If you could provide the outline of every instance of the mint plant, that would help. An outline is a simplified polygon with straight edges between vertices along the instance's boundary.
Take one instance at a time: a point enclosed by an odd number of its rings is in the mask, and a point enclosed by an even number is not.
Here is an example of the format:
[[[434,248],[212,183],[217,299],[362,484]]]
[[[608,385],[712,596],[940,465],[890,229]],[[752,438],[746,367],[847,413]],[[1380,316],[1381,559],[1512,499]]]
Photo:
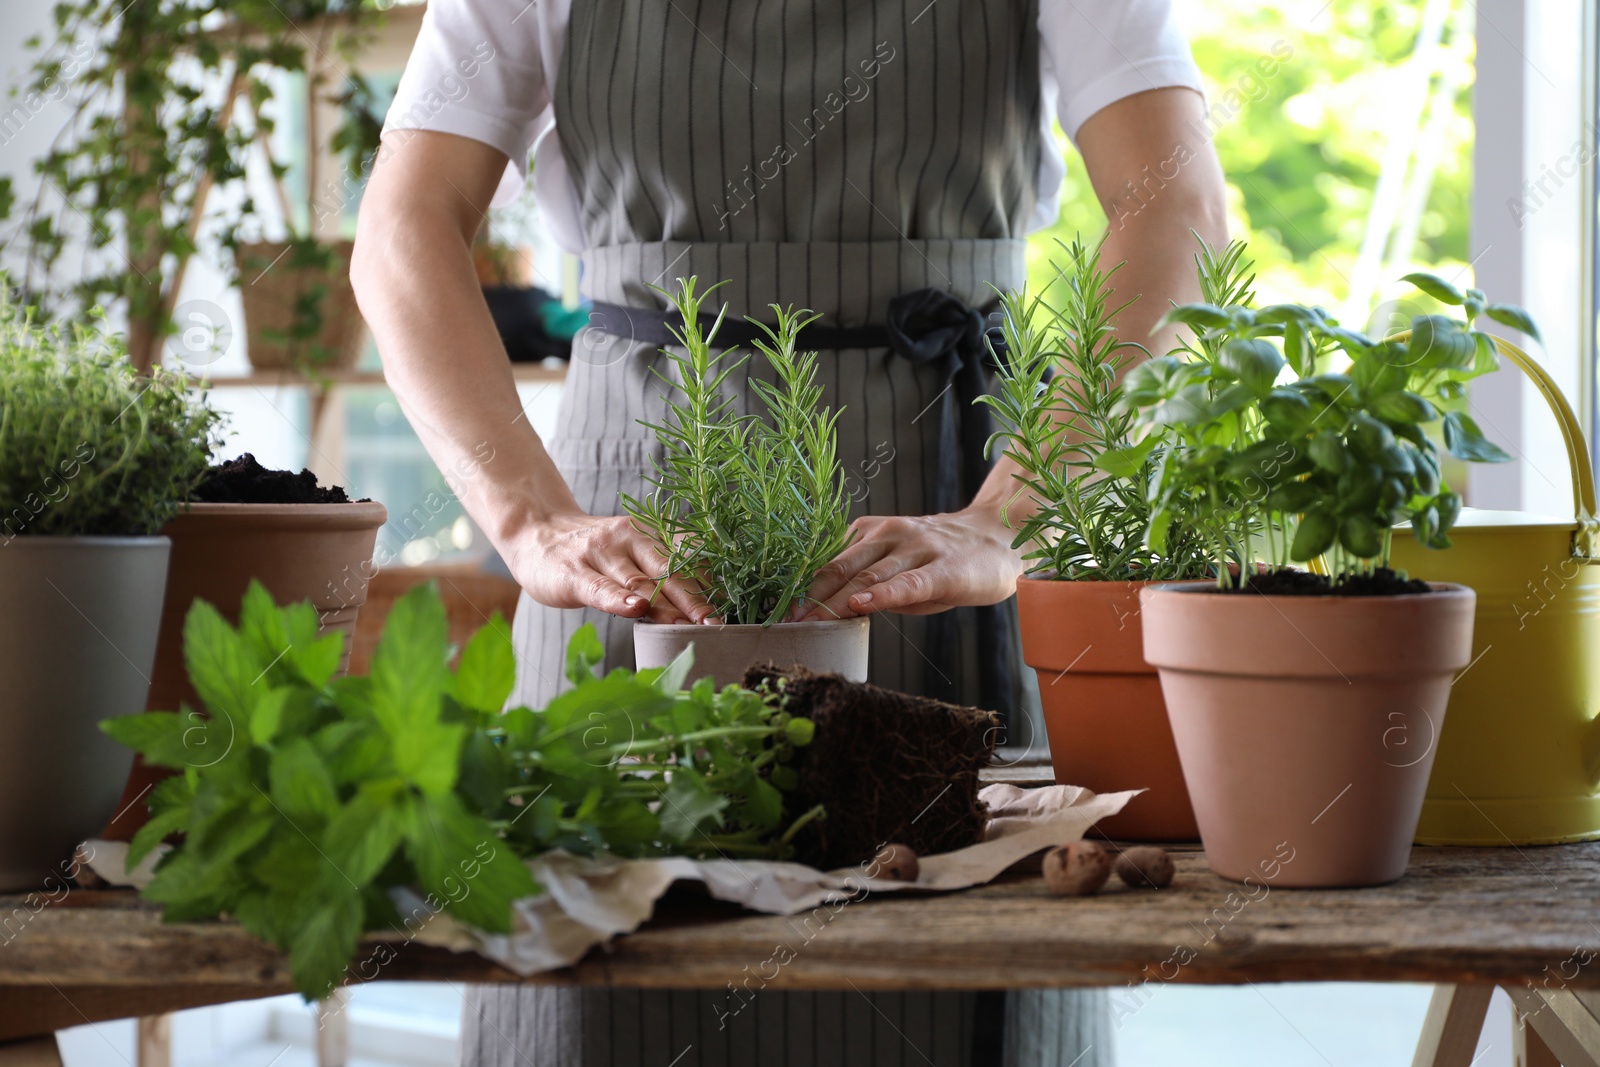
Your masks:
[[[0,539],[27,536],[142,536],[156,533],[176,512],[205,473],[220,420],[201,395],[191,393],[180,375],[160,371],[141,377],[130,364],[123,340],[103,328],[101,315],[72,325],[42,323],[35,312],[13,301],[0,274]]]
[[[388,891],[415,885],[427,894],[427,904],[486,932],[509,932],[512,901],[541,892],[522,859],[557,849],[583,854],[782,857],[797,830],[822,814],[820,807],[791,819],[782,794],[797,782],[790,764],[796,748],[811,742],[812,724],[784,712],[782,693],[714,688],[708,678],[683,691],[689,653],[665,669],[596,673],[604,651],[592,626],[579,631],[567,649],[567,675],[574,685],[543,708],[500,711],[514,686],[515,660],[508,627],[498,614],[465,645],[453,671],[445,610],[434,586],[419,586],[395,603],[366,676],[336,677],[344,637],[320,634],[316,612],[307,602],[279,608],[260,584],[252,582],[235,629],[210,605],[197,600],[185,620],[184,649],[189,676],[208,714],[186,708],[108,719],[101,728],[155,765],[181,772],[152,790],[151,818],[129,847],[130,868],[175,832],[184,839],[162,858],[144,895],[176,922],[232,915],[248,930],[288,953],[296,988],[308,999],[322,999],[342,980],[364,930],[399,931],[403,923]]]
[[[702,331],[699,316],[704,297],[696,292],[697,278],[682,280],[673,301],[685,324],[676,334],[682,350],[664,350],[677,377],[656,373],[680,399],[669,399],[665,421],[649,425],[665,450],[649,479],[652,488],[643,501],[624,494],[623,505],[638,527],[654,538],[669,561],[668,572],[696,582],[723,622],[772,624],[781,620],[806,594],[817,573],[849,543],[848,500],[837,450],[837,413],[823,406],[815,353],[796,352],[798,331],[820,316],[772,306],[778,322],[755,347],[776,373],[777,385],[754,378],[750,382],[766,413],[737,414],[728,384],[750,358],[712,349],[727,309],[720,311],[710,331]]]
[[[1284,303],[1256,309],[1248,304],[1250,264],[1237,242],[1219,255],[1207,248],[1198,259],[1207,292],[1232,294],[1236,302],[1176,306],[1162,321],[1189,325],[1196,339],[1179,352],[1145,362],[1127,375],[1125,403],[1139,414],[1139,426],[1171,435],[1174,446],[1162,457],[1152,491],[1151,547],[1160,552],[1175,528],[1193,529],[1208,543],[1223,588],[1234,571],[1245,586],[1258,559],[1280,564],[1323,558],[1332,576],[1367,574],[1388,565],[1394,525],[1409,520],[1416,538],[1428,547],[1445,548],[1462,500],[1442,482],[1435,429],[1452,455],[1472,462],[1502,462],[1511,458],[1484,437],[1472,417],[1453,408],[1465,397],[1465,382],[1498,366],[1492,339],[1473,324],[1480,314],[1538,336],[1526,312],[1512,305],[1490,304],[1479,289],[1460,291],[1432,275],[1412,274],[1405,279],[1442,302],[1463,308],[1464,317],[1417,315],[1408,335],[1375,340],[1344,328],[1323,309]],[[1152,452],[1154,436],[1106,459],[1101,465],[1118,470]],[[1345,370],[1327,370],[1337,359],[1349,363]]]
[[[1057,305],[1023,291],[1001,294],[1005,346],[995,392],[978,399],[992,408],[1001,427],[989,440],[991,452],[998,442],[1021,469],[1023,485],[1007,506],[1026,493],[1036,509],[1018,525],[1013,547],[1030,546],[1025,558],[1041,575],[1063,579],[1118,581],[1183,579],[1211,574],[1204,542],[1181,531],[1169,531],[1161,552],[1154,551],[1147,535],[1154,514],[1148,491],[1162,450],[1154,435],[1149,448],[1133,449],[1136,415],[1123,404],[1119,378],[1144,348],[1117,335],[1114,320],[1131,302],[1111,307],[1111,279],[1119,267],[1099,268],[1104,238],[1091,249],[1078,240],[1062,245],[1066,262],[1055,265],[1064,294]]]

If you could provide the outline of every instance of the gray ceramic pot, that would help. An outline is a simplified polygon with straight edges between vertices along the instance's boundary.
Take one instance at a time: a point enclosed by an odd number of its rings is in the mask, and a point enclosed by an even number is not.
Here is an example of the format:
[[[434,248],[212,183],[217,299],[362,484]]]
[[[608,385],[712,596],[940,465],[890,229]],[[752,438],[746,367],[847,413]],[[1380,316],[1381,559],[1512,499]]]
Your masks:
[[[741,682],[748,666],[767,663],[783,668],[799,665],[821,673],[837,673],[854,682],[867,680],[870,618],[866,616],[848,619],[776,624],[766,627],[754,624],[714,625],[635,623],[633,630],[637,668],[664,667],[692,643],[694,650],[694,667],[689,678],[713,677],[718,686]]]
[[[76,845],[105,826],[127,777],[132,753],[99,731],[100,720],[143,710],[155,651],[170,545],[166,537],[18,537],[0,544],[0,677],[5,681],[0,712],[0,891],[36,890],[70,858]]]

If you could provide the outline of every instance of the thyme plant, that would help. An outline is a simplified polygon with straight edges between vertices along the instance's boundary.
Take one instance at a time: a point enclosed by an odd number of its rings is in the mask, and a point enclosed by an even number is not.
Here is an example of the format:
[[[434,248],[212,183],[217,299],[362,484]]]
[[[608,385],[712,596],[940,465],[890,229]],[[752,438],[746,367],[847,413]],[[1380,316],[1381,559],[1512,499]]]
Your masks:
[[[1413,274],[1404,279],[1446,304],[1463,308],[1462,320],[1446,315],[1416,316],[1408,333],[1377,341],[1342,327],[1324,309],[1284,303],[1256,309],[1245,302],[1176,306],[1162,321],[1188,324],[1197,336],[1193,344],[1133,369],[1126,382],[1126,405],[1139,413],[1139,425],[1171,434],[1174,444],[1162,460],[1151,492],[1157,516],[1150,526],[1153,549],[1161,550],[1170,529],[1192,528],[1209,544],[1223,588],[1234,571],[1245,586],[1258,559],[1284,565],[1320,559],[1332,577],[1370,573],[1388,565],[1394,525],[1409,520],[1415,537],[1427,547],[1446,548],[1462,501],[1443,481],[1435,431],[1453,456],[1471,462],[1502,462],[1509,459],[1458,406],[1468,380],[1498,367],[1493,340],[1474,325],[1480,314],[1538,336],[1525,310],[1491,302],[1477,289],[1463,291],[1431,275]],[[1237,242],[1219,254],[1208,248],[1198,257],[1201,277],[1210,280],[1209,291],[1248,300],[1250,263]],[[1143,443],[1109,459],[1125,465],[1142,455]],[[1348,364],[1343,371],[1324,370],[1338,361]]]
[[[1091,249],[1078,240],[1062,245],[1066,262],[1057,264],[1058,283],[1066,293],[1057,306],[1023,292],[1003,294],[1005,351],[995,393],[978,398],[993,409],[1002,428],[989,439],[990,450],[999,441],[1024,474],[1017,496],[1028,495],[1037,509],[1018,525],[1013,547],[1030,546],[1025,558],[1037,572],[1071,580],[1170,580],[1209,575],[1209,559],[1199,538],[1169,531],[1162,553],[1152,550],[1147,534],[1154,515],[1148,492],[1161,451],[1152,436],[1150,451],[1130,451],[1136,434],[1136,413],[1123,405],[1119,378],[1144,347],[1118,336],[1113,322],[1130,302],[1111,307],[1111,279],[1119,267],[1099,268],[1104,239]],[[1110,456],[1129,457],[1125,464],[1115,465]]]
[[[678,348],[665,350],[674,375],[656,373],[681,399],[669,398],[663,423],[648,423],[665,451],[648,480],[653,488],[642,501],[624,493],[622,505],[638,526],[656,540],[669,561],[669,572],[696,582],[723,622],[773,624],[806,595],[818,571],[849,544],[848,505],[835,434],[839,413],[823,406],[815,353],[796,352],[797,333],[818,315],[772,306],[778,322],[755,347],[775,372],[776,384],[755,377],[749,381],[766,414],[737,412],[728,384],[746,366],[750,357],[712,348],[727,310],[721,309],[709,331],[702,331],[699,315],[705,295],[696,293],[697,278],[682,280],[673,301],[683,319]]]
[[[149,377],[140,376],[129,362],[124,341],[102,329],[98,318],[74,324],[40,323],[36,310],[15,304],[0,275],[0,545],[17,536],[129,536],[154,534],[173,516],[206,471],[220,416],[187,388],[182,376],[158,369]]]

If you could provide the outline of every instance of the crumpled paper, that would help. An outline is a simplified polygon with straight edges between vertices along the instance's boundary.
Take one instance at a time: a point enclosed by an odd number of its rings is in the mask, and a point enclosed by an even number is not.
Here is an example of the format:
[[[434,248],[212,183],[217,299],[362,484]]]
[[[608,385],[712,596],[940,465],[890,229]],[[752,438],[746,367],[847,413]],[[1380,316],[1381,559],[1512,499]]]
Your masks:
[[[526,862],[545,892],[513,903],[513,932],[505,935],[488,934],[457,922],[405,889],[392,894],[401,913],[427,916],[411,939],[460,951],[474,951],[524,976],[573,965],[595,946],[635,930],[652,916],[655,904],[676,880],[702,882],[711,897],[767,914],[792,915],[856,895],[860,892],[951,891],[986,883],[1019,862],[1044,849],[1079,840],[1096,821],[1118,813],[1139,790],[1099,795],[1078,786],[1027,788],[994,783],[980,790],[991,816],[982,842],[953,852],[919,858],[919,879],[913,883],[868,877],[864,866],[825,872],[793,862],[672,857],[630,860],[608,855],[584,857],[557,850]],[[131,874],[122,869],[127,846],[94,840],[90,867],[108,883],[141,887],[148,882],[156,857],[152,856]]]

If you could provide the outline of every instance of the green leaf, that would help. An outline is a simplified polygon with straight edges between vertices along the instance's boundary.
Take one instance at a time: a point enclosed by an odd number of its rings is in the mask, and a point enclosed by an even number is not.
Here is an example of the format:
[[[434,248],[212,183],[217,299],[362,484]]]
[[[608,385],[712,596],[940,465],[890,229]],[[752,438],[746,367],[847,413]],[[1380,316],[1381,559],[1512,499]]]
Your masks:
[[[401,843],[405,828],[411,818],[410,799],[398,781],[363,784],[353,798],[341,807],[328,823],[325,833],[327,858],[343,876],[358,886],[364,886],[379,874]]]
[[[188,812],[186,808],[177,808],[154,814],[134,835],[130,843],[125,863],[125,870],[131,871],[168,837],[187,828],[188,824]]]
[[[1301,516],[1296,527],[1290,550],[1291,561],[1303,562],[1321,555],[1333,546],[1338,528],[1334,519],[1324,512],[1310,512]]]
[[[1358,455],[1369,460],[1375,460],[1393,446],[1396,440],[1393,431],[1387,426],[1364,412],[1358,412],[1350,418],[1348,430],[1348,439]]]
[[[271,755],[269,776],[273,801],[286,816],[298,823],[313,820],[319,823],[332,815],[338,807],[338,799],[332,777],[309,739],[299,737],[276,749]]]
[[[309,908],[296,917],[294,934],[288,945],[292,977],[296,989],[307,1001],[325,999],[343,979],[349,963],[355,955],[362,930],[365,909],[361,894],[354,888],[339,882],[320,895],[315,907]]]
[[[1200,303],[1190,303],[1176,306],[1167,312],[1156,325],[1155,330],[1159,330],[1169,325],[1176,324],[1187,325],[1200,331],[1221,328],[1230,324],[1231,320],[1225,311],[1212,305]]]
[[[501,712],[515,684],[516,663],[510,630],[500,612],[496,610],[488,623],[476,632],[463,648],[453,687],[454,696],[463,706],[493,716]]]
[[[1455,457],[1472,462],[1488,462],[1495,463],[1508,462],[1513,458],[1497,445],[1485,438],[1476,422],[1467,414],[1460,412],[1451,412],[1444,415],[1443,426],[1446,448]]]
[[[599,665],[603,663],[605,656],[605,649],[593,624],[586,623],[577,630],[569,641],[566,653],[566,677],[576,687],[596,678]]]
[[[510,931],[512,902],[540,891],[525,866],[485,820],[467,812],[453,793],[422,798],[406,831],[407,847],[423,887],[442,901],[453,915],[488,932],[505,933]]]
[[[263,680],[266,666],[249,653],[245,642],[210,604],[197,599],[187,613],[184,629],[185,660],[190,682],[214,716],[225,717],[236,723],[248,722],[255,703],[266,691],[269,686],[255,684]]]
[[[1407,423],[1418,423],[1429,422],[1439,417],[1438,411],[1426,400],[1414,393],[1408,392],[1393,392],[1374,397],[1370,404],[1371,412],[1379,418],[1390,422]]]
[[[1483,313],[1492,320],[1517,330],[1542,344],[1542,338],[1536,325],[1526,311],[1519,306],[1507,304],[1488,304]]]
[[[1372,516],[1363,514],[1349,515],[1340,526],[1339,537],[1340,542],[1345,549],[1359,558],[1367,559],[1378,556],[1382,549],[1382,535],[1377,523]]]
[[[1471,367],[1476,353],[1476,343],[1462,324],[1446,316],[1417,316],[1413,318],[1412,335],[1407,344],[1407,362],[1410,367],[1422,370],[1443,369],[1465,369]]]
[[[728,806],[728,798],[709,789],[701,776],[688,769],[681,769],[673,774],[671,783],[663,796],[659,812],[662,832],[669,841],[682,844],[717,826],[722,812]]]
[[[1117,478],[1134,478],[1148,461],[1150,456],[1158,444],[1158,438],[1152,434],[1136,444],[1127,446],[1110,448],[1094,457],[1093,466]]]
[[[1440,494],[1436,499],[1435,504],[1439,517],[1439,529],[1441,536],[1453,528],[1458,519],[1462,506],[1462,498],[1454,492],[1447,491]]]
[[[395,602],[375,652],[370,673],[374,716],[390,738],[395,766],[401,775],[427,793],[442,794],[454,787],[465,727],[443,722],[443,699],[450,678],[446,662],[448,628],[441,599],[431,584],[417,586]]]
[[[1463,294],[1452,284],[1430,273],[1414,272],[1401,277],[1401,281],[1408,282],[1441,303],[1460,306],[1464,301]]]
[[[1414,536],[1418,542],[1426,546],[1431,544],[1439,535],[1439,515],[1435,506],[1430,505],[1413,512],[1411,518]]]
[[[1271,511],[1283,514],[1297,514],[1308,509],[1321,498],[1322,494],[1314,485],[1304,481],[1292,481],[1275,487],[1268,494],[1263,502],[1265,507]]]
[[[160,767],[181,769],[190,764],[191,752],[185,741],[185,733],[193,723],[188,716],[173,712],[148,712],[121,716],[101,721],[100,729],[115,740],[141,754],[148,763]]]
[[[1284,356],[1269,342],[1259,339],[1236,339],[1226,342],[1222,347],[1219,356],[1220,365],[1255,393],[1263,396],[1270,392],[1278,375],[1285,364]]]
[[[1320,469],[1336,475],[1342,473],[1348,466],[1350,458],[1341,434],[1331,430],[1321,430],[1313,436],[1308,447],[1308,451],[1313,461]]]
[[[1273,390],[1261,403],[1261,412],[1268,422],[1286,434],[1297,435],[1306,431],[1316,417],[1316,413],[1305,397],[1293,389],[1281,388]]]

